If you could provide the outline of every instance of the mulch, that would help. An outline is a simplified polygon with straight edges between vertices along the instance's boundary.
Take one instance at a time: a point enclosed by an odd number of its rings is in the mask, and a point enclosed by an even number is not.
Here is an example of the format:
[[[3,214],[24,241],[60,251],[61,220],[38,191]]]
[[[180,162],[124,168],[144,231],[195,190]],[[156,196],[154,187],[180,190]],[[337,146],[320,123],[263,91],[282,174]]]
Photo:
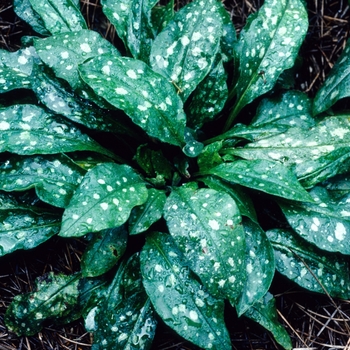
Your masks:
[[[79,261],[85,244],[76,238],[68,240],[55,237],[34,250],[18,252],[1,258],[0,277],[0,350],[59,349],[90,349],[92,341],[91,335],[85,331],[81,320],[62,326],[48,324],[38,335],[30,337],[19,337],[7,331],[3,321],[4,312],[14,296],[31,291],[34,285],[35,278],[51,271],[69,274],[79,269]],[[333,299],[327,296],[317,295],[301,289],[277,275],[271,289],[276,299],[280,322],[284,325],[291,337],[295,349],[313,349],[321,350],[350,349],[350,301]],[[308,0],[307,5],[310,25],[306,39],[301,49],[302,62],[296,80],[295,88],[306,92],[310,97],[314,96],[342,51],[349,36],[350,28],[349,19],[350,15],[349,2],[345,0]],[[233,311],[228,311],[225,316],[231,336],[233,349],[268,350],[280,349],[272,337],[264,329],[244,318],[238,319]],[[22,36],[33,34],[29,26],[19,19],[13,11],[12,0],[0,0],[0,48],[15,52],[20,48]],[[117,40],[114,29],[103,15],[98,0],[81,0],[81,8],[90,28],[96,30],[112,42]],[[260,0],[227,0],[223,2],[229,11],[238,34],[243,27],[248,16],[256,11],[264,2]],[[193,345],[185,341],[160,322],[159,328],[152,347],[155,350],[179,350],[196,349]],[[181,7],[185,1],[176,0],[177,8]]]

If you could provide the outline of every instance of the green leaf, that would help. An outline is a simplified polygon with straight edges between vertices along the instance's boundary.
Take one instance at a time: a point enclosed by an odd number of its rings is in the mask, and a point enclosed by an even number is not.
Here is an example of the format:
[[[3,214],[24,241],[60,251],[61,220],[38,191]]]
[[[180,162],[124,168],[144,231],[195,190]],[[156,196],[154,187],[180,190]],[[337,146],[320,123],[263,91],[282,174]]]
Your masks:
[[[219,153],[223,145],[223,141],[218,141],[210,144],[204,147],[203,151],[201,153],[198,157],[197,161],[200,171],[203,171],[211,169],[212,167],[220,164],[224,162],[223,161]]]
[[[129,234],[132,235],[138,234],[147,230],[148,230],[151,225],[156,222],[162,217],[164,205],[166,200],[166,196],[164,191],[153,189],[149,189],[148,194],[148,198],[146,202],[141,206],[136,207],[132,210],[128,224],[129,226]]]
[[[48,66],[53,69],[57,77],[66,80],[74,90],[84,90],[86,87],[79,75],[78,69],[78,65],[90,58],[106,53],[116,56],[120,55],[116,48],[96,32],[89,30],[80,30],[82,31],[54,35],[48,38],[40,39],[35,39],[34,44],[38,54],[43,62]]]
[[[85,172],[68,158],[60,153],[56,155],[39,156],[13,156],[5,161],[0,166],[0,189],[6,191],[23,191],[27,189],[35,187],[37,195],[41,200],[54,206],[65,208],[68,204],[70,199],[81,180]]]
[[[273,248],[266,235],[259,225],[249,220],[243,220],[247,247],[246,250],[246,261],[247,279],[242,294],[236,307],[237,312],[239,316],[245,313],[248,309],[262,298],[269,290],[275,271],[275,264]]]
[[[171,236],[164,233],[153,233],[147,237],[146,243],[141,253],[141,269],[143,280],[143,284],[156,311],[166,324],[184,338],[190,341],[201,348],[208,349],[226,350],[231,349],[230,339],[224,321],[224,304],[222,300],[218,300],[212,297],[199,283],[195,276],[188,268],[188,264],[181,252],[177,247]]]
[[[350,195],[347,194],[339,199],[332,197],[327,190],[321,187],[315,187],[309,192],[310,196],[314,199],[314,203],[290,203],[278,202],[290,225],[300,236],[322,249],[333,252],[340,252],[344,254],[350,254],[350,242],[349,238],[350,234]]]
[[[60,319],[67,319],[73,312],[78,303],[78,291],[79,275],[76,274],[68,276],[62,275],[55,275],[51,272],[41,277],[37,278],[35,285],[34,291],[26,294],[16,296],[8,308],[5,315],[5,323],[8,328],[19,336],[23,335],[28,336],[34,335],[40,331],[47,320],[60,321]]]
[[[314,292],[325,294],[325,289],[330,296],[348,299],[350,295],[350,273],[348,263],[346,258],[338,254],[331,254],[324,251],[302,239],[291,230],[285,229],[276,229],[267,231],[267,235],[273,245],[277,271],[302,287]]]
[[[286,167],[276,162],[257,159],[259,160],[248,161],[240,160],[230,163],[224,163],[217,166],[208,171],[207,174],[215,175],[223,179],[249,188],[256,189],[269,194],[297,201],[303,201],[310,202],[312,200],[308,194],[300,184],[294,174]]]
[[[170,0],[166,6],[156,5],[158,6],[153,7],[151,15],[152,25],[154,30],[157,36],[163,29],[164,29],[173,17],[175,13],[174,8],[174,0]]]
[[[132,120],[136,124],[146,131],[149,136],[157,138],[164,142],[179,146],[183,146],[184,138],[185,117],[181,100],[177,95],[172,85],[161,76],[150,69],[144,62],[133,59],[105,54],[90,60],[81,65],[79,70],[85,82],[100,96],[116,107],[123,110]]]
[[[82,275],[85,277],[94,277],[99,276],[110,270],[115,265],[125,252],[127,241],[128,233],[123,225],[119,227],[105,230],[95,233],[85,250],[81,258],[81,265]]]
[[[46,36],[50,34],[48,30],[45,27],[45,25],[41,17],[34,11],[32,6],[30,2],[30,0],[14,0],[13,3],[14,10],[17,16],[30,25],[33,29],[33,30],[42,35]]]
[[[275,300],[271,294],[267,293],[261,301],[257,303],[245,313],[245,316],[253,320],[271,332],[275,339],[284,349],[288,350],[292,350],[292,345],[291,340],[287,332],[283,326],[278,322],[278,318],[275,304]]]
[[[310,100],[305,93],[298,91],[288,91],[275,98],[266,98],[261,101],[257,109],[256,114],[250,125],[256,127],[269,124],[285,125],[291,127],[309,128],[315,125],[315,121],[312,117],[312,105]]]
[[[183,101],[186,101],[190,94],[209,72],[215,59],[216,53],[218,52],[223,29],[222,17],[220,11],[222,5],[218,1],[214,0],[200,1],[198,0],[188,4],[175,14],[174,18],[170,21],[166,27],[153,41],[150,58],[151,67],[157,72],[161,74],[176,87]]]
[[[349,92],[350,80],[350,41],[347,41],[346,46],[344,50],[336,62],[327,78],[324,83],[318,91],[316,95],[314,101],[313,110],[314,116],[328,109],[339,100],[346,97],[350,96]]]
[[[235,105],[226,123],[226,131],[230,127],[233,121],[243,107],[259,96],[267,92],[273,88],[278,78],[283,71],[293,66],[295,60],[308,28],[308,17],[303,3],[299,0],[283,0],[279,1],[271,0],[267,0],[260,9],[257,14],[250,18],[247,25],[242,31],[236,49],[236,53],[239,63],[239,78],[233,92],[236,96],[236,100]]]
[[[350,140],[350,121],[347,115],[327,117],[312,127],[307,129],[298,127],[290,128],[283,133],[248,144],[243,148],[230,149],[228,153],[247,159],[267,159],[281,162],[286,166],[291,167],[298,178],[301,180],[306,179],[312,186],[314,176],[318,181],[322,181],[327,178],[337,174],[337,169],[341,164],[338,160],[348,154],[348,148]],[[324,176],[319,175],[319,171],[325,171]]]
[[[92,347],[93,350],[108,349],[124,350],[149,349],[155,333],[156,322],[150,302],[143,288],[140,267],[139,256],[135,254],[127,261],[122,261],[114,278],[95,312],[96,331],[94,333],[94,343]]]
[[[187,112],[188,126],[196,130],[201,128],[204,123],[214,119],[215,116],[221,111],[224,106],[228,96],[228,91],[226,81],[227,77],[220,54],[219,53],[208,75],[198,85],[194,92]]]
[[[87,26],[79,8],[79,2],[72,0],[47,0],[45,1],[29,0],[30,3],[35,12],[40,16],[43,21],[46,28],[52,34],[57,34],[65,32],[76,32],[82,29],[87,29]]]
[[[81,132],[74,124],[63,118],[46,113],[45,110],[34,105],[25,104],[27,105],[16,105],[6,108],[0,108],[0,152],[6,151],[22,155],[39,154],[49,154],[65,152],[82,151],[95,151],[109,156],[114,157],[112,153],[102,147],[89,137]]]
[[[240,214],[247,217],[253,221],[253,222],[257,223],[257,216],[255,210],[254,205],[248,194],[243,191],[245,190],[241,188],[241,186],[230,183],[223,180],[219,178],[207,176],[200,179],[200,181],[204,182],[208,187],[218,191],[225,192],[233,198],[239,209]]]
[[[69,205],[65,211],[62,220],[61,236],[68,237],[74,236],[75,237],[81,236],[89,232],[95,232],[110,228],[119,227],[127,220],[133,207],[143,204],[147,199],[148,193],[143,180],[132,168],[126,165],[119,165],[112,163],[105,163],[96,166],[87,173],[83,179],[79,187],[74,194]]]
[[[4,50],[0,50],[0,71],[1,75],[0,80],[0,93],[4,93],[14,89],[24,89],[22,88],[31,89],[31,81],[30,77],[32,73],[33,69],[34,62],[37,56],[33,47],[30,47],[25,49],[19,50],[15,52],[11,52]]]
[[[234,200],[225,192],[208,189],[198,189],[185,186],[173,190],[167,200],[164,210],[164,215],[170,232],[178,247],[187,258],[189,266],[199,277],[204,285],[212,295],[218,298],[228,298],[233,305],[241,292],[246,278],[245,263],[246,248],[245,241],[245,235],[242,225],[240,213]]]

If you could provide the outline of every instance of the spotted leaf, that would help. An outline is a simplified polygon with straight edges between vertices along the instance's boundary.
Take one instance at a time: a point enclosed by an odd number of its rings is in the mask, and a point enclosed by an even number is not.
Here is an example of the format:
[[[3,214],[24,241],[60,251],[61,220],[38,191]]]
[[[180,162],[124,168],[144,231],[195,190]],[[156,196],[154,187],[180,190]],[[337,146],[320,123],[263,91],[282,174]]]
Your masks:
[[[48,0],[44,1],[30,0],[29,1],[33,9],[41,18],[47,30],[53,34],[57,34],[67,32],[79,31],[82,29],[87,29],[87,26],[79,8],[79,2],[74,0]]]
[[[157,35],[166,27],[169,22],[173,17],[175,13],[174,10],[174,0],[170,0],[168,4],[166,6],[158,5],[154,7],[153,7],[151,15],[152,25],[154,30]]]
[[[33,69],[34,62],[36,58],[35,50],[31,47],[22,49],[15,52],[11,52],[4,50],[0,50],[0,93],[4,93],[14,89],[31,89],[31,79],[30,79]]]
[[[275,304],[275,300],[272,295],[268,292],[260,301],[254,304],[245,314],[245,316],[253,320],[262,326],[266,329],[271,332],[275,339],[284,349],[288,350],[292,350],[292,345],[291,340],[287,332],[283,326],[279,323]]]
[[[314,126],[310,128],[293,127],[282,133],[247,144],[244,148],[237,148],[227,151],[231,154],[247,159],[264,159],[278,161],[282,163],[286,166],[292,168],[294,172],[300,181],[305,182],[305,187],[310,187],[318,182],[322,181],[340,172],[342,162],[344,162],[347,157],[350,138],[350,122],[347,115],[326,117]]]
[[[148,193],[143,180],[132,168],[126,165],[119,165],[112,163],[105,163],[96,166],[86,174],[71,200],[63,215],[60,235],[65,237],[78,236],[82,236],[89,232],[97,232],[102,230],[121,226],[129,217],[132,208],[138,205],[142,205],[147,199]]]
[[[96,325],[94,333],[94,340],[93,349],[128,349],[132,350],[143,349],[149,349],[154,336],[157,323],[150,301],[147,296],[142,285],[142,280],[140,270],[139,255],[135,254],[128,260],[123,260],[120,265],[115,276],[94,312],[94,322]]]
[[[195,90],[190,103],[187,114],[188,120],[188,126],[196,130],[202,127],[203,123],[207,122],[213,119],[223,108],[228,96],[228,91],[226,82],[227,76],[222,62],[221,55],[217,55],[216,61],[213,64],[212,68],[206,77],[199,84]]]
[[[0,152],[6,151],[22,155],[41,154],[49,154],[65,152],[82,151],[94,151],[114,157],[112,153],[102,147],[89,137],[81,132],[74,124],[63,118],[46,113],[45,110],[34,105],[23,104],[25,105],[16,105],[6,108],[0,108]]]
[[[245,282],[244,288],[237,304],[236,308],[238,315],[244,314],[248,309],[262,298],[269,290],[275,271],[275,264],[273,248],[266,235],[259,225],[249,220],[244,220],[244,227],[247,247],[246,250],[246,263],[247,279]]]
[[[99,276],[110,270],[121,258],[125,251],[127,243],[127,232],[124,226],[119,226],[121,227],[103,230],[94,234],[83,254],[81,260],[81,269],[84,277],[94,277]]]
[[[315,115],[316,115],[327,110],[339,100],[346,97],[350,96],[349,92],[350,82],[350,42],[348,41],[344,50],[341,55],[338,59],[333,67],[324,83],[318,91],[315,97],[313,107],[313,111]]]
[[[183,101],[186,101],[190,94],[209,72],[214,62],[215,56],[219,49],[221,36],[223,31],[222,17],[220,12],[221,4],[215,0],[211,0],[203,1],[197,0],[185,6],[175,14],[173,18],[164,29],[155,39],[152,45],[150,60],[151,67],[157,72],[161,74],[176,87]]]
[[[350,195],[348,194],[340,198],[335,198],[325,189],[321,187],[315,187],[309,192],[315,203],[289,203],[279,202],[280,206],[290,225],[298,234],[306,240],[312,243],[321,249],[333,252],[340,252],[344,254],[350,254],[350,243],[349,239],[350,233]]]
[[[197,189],[184,186],[173,190],[167,200],[164,210],[164,215],[170,232],[174,240],[187,259],[190,267],[199,277],[204,285],[212,295],[218,298],[228,298],[233,305],[242,290],[246,276],[245,267],[245,235],[242,225],[240,213],[234,200],[225,192],[208,189]]]
[[[6,191],[23,191],[30,188],[35,188],[37,195],[41,200],[54,206],[65,208],[68,204],[70,199],[85,173],[85,171],[79,167],[68,158],[60,153],[56,155],[38,156],[13,156],[5,161],[0,166],[0,189]]]
[[[164,191],[153,189],[148,190],[148,198],[146,202],[141,206],[136,207],[133,209],[128,222],[129,226],[129,234],[134,235],[148,230],[151,225],[156,222],[162,217],[164,205],[166,200],[166,196]]]
[[[81,93],[86,97],[87,92],[83,89],[87,88],[80,78],[78,70],[78,66],[89,58],[101,55],[101,54],[108,53],[118,56],[120,55],[116,48],[98,34],[97,32],[89,30],[82,30],[77,32],[65,33],[53,35],[48,38],[38,39],[34,39],[34,45],[42,61],[48,66],[53,69],[57,77],[66,80],[74,90],[85,91]]]
[[[242,31],[236,49],[236,56],[239,63],[239,78],[235,87],[231,93],[231,97],[236,96],[235,105],[226,123],[226,129],[228,129],[242,108],[259,96],[273,88],[278,78],[283,71],[292,67],[308,28],[308,17],[302,1],[298,0],[267,0],[260,9],[257,14],[249,18],[246,26]]]
[[[152,71],[146,64],[141,61],[124,57],[118,57],[107,54],[92,59],[81,65],[79,70],[84,80],[97,94],[105,99],[114,106],[124,111],[132,120],[136,124],[146,131],[148,135],[160,139],[161,141],[180,146],[184,144],[184,136],[185,118],[182,101],[177,95],[172,85],[160,75]]]
[[[34,335],[40,331],[47,320],[56,321],[68,318],[70,314],[74,312],[74,308],[78,305],[78,291],[79,275],[75,274],[68,276],[62,274],[56,275],[51,272],[46,275],[36,279],[34,291],[29,293],[16,296],[8,308],[5,315],[5,322],[7,327],[18,335],[22,335],[29,336]]]
[[[0,256],[3,256],[17,250],[22,249],[26,250],[34,248],[38,246],[59,232],[61,221],[61,216],[48,210],[46,211],[34,206],[24,206],[19,203],[16,205],[6,205],[8,202],[5,196],[5,204],[1,200],[0,219]]]
[[[144,247],[141,253],[141,270],[145,289],[156,311],[166,324],[184,338],[190,341],[194,344],[205,349],[216,349],[224,350],[231,349],[230,339],[223,319],[224,304],[222,300],[218,300],[212,297],[200,284],[188,267],[188,263],[181,252],[177,247],[172,237],[167,234],[155,232],[148,236]]]
[[[207,171],[208,174],[215,175],[227,181],[241,185],[249,188],[256,189],[269,194],[297,201],[304,201],[308,202],[312,200],[308,194],[300,184],[294,174],[286,167],[277,162],[257,159],[259,160],[246,161],[242,160],[221,164]]]
[[[302,287],[314,292],[322,293],[326,292],[333,297],[348,299],[350,295],[350,273],[347,261],[343,256],[328,253],[302,239],[291,230],[285,229],[274,229],[267,232],[268,237],[273,245],[277,271]]]

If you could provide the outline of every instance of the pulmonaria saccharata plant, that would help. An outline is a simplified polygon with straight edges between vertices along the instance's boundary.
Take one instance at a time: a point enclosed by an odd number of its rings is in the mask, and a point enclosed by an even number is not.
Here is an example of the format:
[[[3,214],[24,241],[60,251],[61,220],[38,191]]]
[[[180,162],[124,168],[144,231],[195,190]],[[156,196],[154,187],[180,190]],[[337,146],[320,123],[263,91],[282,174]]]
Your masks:
[[[34,335],[48,322],[67,323],[82,317],[87,330],[93,333],[93,349],[150,349],[159,318],[181,336],[202,349],[231,349],[230,337],[223,314],[250,318],[266,328],[283,348],[292,349],[292,343],[284,327],[278,322],[274,298],[269,290],[276,271],[308,290],[346,299],[350,297],[348,257],[350,253],[350,179],[350,121],[348,113],[330,109],[339,99],[349,96],[350,46],[346,48],[314,99],[294,89],[290,74],[308,29],[307,13],[302,0],[266,0],[258,12],[249,17],[238,39],[229,14],[218,0],[195,0],[175,12],[173,0],[162,6],[153,1],[123,0],[101,0],[102,9],[116,30],[120,44],[116,47],[88,27],[80,12],[78,0],[14,0],[16,13],[31,25],[37,36],[23,38],[23,48],[16,52],[0,51],[0,96],[2,103],[0,111],[0,199],[1,203],[0,256],[22,249],[33,249],[53,236],[78,237],[86,242],[80,270],[71,275],[51,273],[38,279],[33,292],[15,297],[6,312],[5,321],[8,328],[19,335]],[[268,219],[267,213],[278,210],[279,222]],[[28,91],[20,97],[10,90]],[[267,209],[260,214],[261,204]]]

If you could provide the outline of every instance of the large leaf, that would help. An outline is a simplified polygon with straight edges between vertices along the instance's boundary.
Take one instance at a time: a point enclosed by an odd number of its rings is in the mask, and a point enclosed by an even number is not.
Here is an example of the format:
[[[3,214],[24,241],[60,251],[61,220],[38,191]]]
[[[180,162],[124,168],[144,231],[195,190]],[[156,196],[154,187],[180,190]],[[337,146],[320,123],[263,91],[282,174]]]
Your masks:
[[[350,41],[348,41],[344,50],[333,67],[325,82],[324,83],[317,93],[314,100],[313,111],[315,115],[321,113],[329,108],[339,100],[346,97],[350,96],[349,90],[350,84]]]
[[[59,34],[48,37],[50,38],[37,39],[33,42],[38,54],[44,63],[54,70],[56,76],[67,81],[74,90],[79,89],[84,89],[84,84],[79,77],[78,66],[89,58],[101,55],[107,52],[116,56],[120,55],[116,48],[96,32],[89,30],[82,30],[77,32]]]
[[[239,78],[234,89],[236,96],[236,100],[235,105],[226,123],[226,129],[229,129],[234,119],[242,108],[259,96],[272,89],[281,73],[285,70],[292,67],[308,28],[308,17],[303,2],[299,0],[283,0],[279,1],[271,0],[266,0],[256,15],[248,19],[248,23],[241,33],[236,50],[236,55],[239,62]]]
[[[190,94],[209,72],[215,59],[216,53],[218,52],[223,29],[222,17],[220,10],[222,4],[215,0],[201,1],[197,0],[185,6],[179,11],[175,15],[165,28],[156,38],[153,43],[150,58],[150,63],[152,68],[164,76],[167,80],[172,82],[177,89],[183,101],[186,101]]]
[[[314,187],[310,192],[311,197],[313,198],[315,203],[292,203],[279,202],[284,214],[292,228],[303,238],[324,250],[335,252],[340,252],[344,254],[350,254],[350,195],[348,194],[339,199],[333,198],[323,187]]]
[[[207,349],[227,350],[231,348],[229,335],[225,326],[223,315],[224,307],[223,301],[215,299],[201,286],[195,276],[188,268],[188,263],[181,252],[177,247],[171,236],[164,233],[153,233],[147,237],[146,243],[141,253],[141,270],[145,289],[156,311],[167,325],[176,331],[180,335],[194,344],[202,348]]]
[[[143,204],[147,199],[148,193],[143,180],[132,168],[126,165],[119,165],[112,163],[105,163],[96,166],[87,173],[73,196],[69,205],[65,211],[62,220],[62,226],[60,235],[66,237],[75,236],[81,236],[89,232],[95,232],[110,228],[121,226],[128,218],[133,207]]]
[[[229,149],[228,153],[248,159],[265,159],[278,161],[289,167],[292,167],[297,177],[306,181],[309,186],[314,185],[314,177],[319,182],[337,174],[341,165],[338,160],[345,161],[344,156],[350,153],[348,149],[350,140],[350,121],[347,115],[335,116],[325,118],[314,126],[310,128],[293,127],[282,133],[247,144],[244,148]],[[324,171],[323,177],[319,174]]]
[[[157,322],[155,319],[152,307],[143,287],[140,271],[139,255],[134,255],[127,261],[122,261],[114,278],[108,289],[105,293],[95,311],[94,321],[96,325],[96,329],[94,332],[94,343],[91,349],[96,350],[108,349],[125,350],[149,349],[153,339]]]
[[[283,326],[279,323],[275,304],[275,300],[271,294],[267,293],[263,298],[245,313],[245,316],[253,320],[271,332],[275,339],[284,349],[288,350],[292,350],[292,345],[291,340],[287,332]]]
[[[35,12],[39,14],[47,30],[53,34],[57,34],[65,32],[78,31],[82,29],[87,29],[87,26],[79,8],[79,2],[72,0],[47,0],[45,1],[29,0],[30,3]]]
[[[242,290],[246,276],[245,265],[245,255],[246,251],[245,234],[242,226],[240,213],[234,200],[226,192],[209,189],[198,189],[194,187],[184,186],[173,190],[167,200],[164,210],[164,214],[169,230],[177,245],[187,259],[190,267],[199,277],[210,293],[218,298],[228,298],[233,305]]]
[[[246,238],[246,243],[247,247],[246,252],[246,263],[247,279],[243,291],[236,308],[238,315],[244,314],[248,309],[262,298],[269,290],[275,271],[274,251],[271,244],[266,236],[265,232],[256,224],[249,220],[244,220],[244,227]]]
[[[129,224],[129,234],[134,235],[146,231],[150,226],[161,218],[163,214],[163,209],[166,201],[166,197],[165,192],[160,190],[154,189],[150,189],[148,192],[148,198],[146,202],[142,206],[136,207],[132,210],[128,224]]]
[[[348,263],[346,258],[338,254],[330,254],[316,247],[297,236],[292,230],[284,229],[275,229],[266,232],[273,246],[275,252],[276,270],[302,287],[314,292],[323,293],[327,292],[330,296],[346,299],[350,298],[350,273]]]
[[[31,81],[30,77],[33,70],[33,66],[36,56],[33,46],[25,49],[19,50],[15,52],[10,52],[6,50],[0,50],[0,94],[14,89],[27,88],[27,89],[31,88]]]
[[[132,120],[136,124],[146,131],[149,136],[156,137],[162,141],[175,145],[182,146],[184,142],[184,137],[185,117],[181,100],[177,95],[172,85],[164,78],[160,75],[154,72],[144,62],[133,59],[107,54],[90,60],[80,66],[79,70],[85,82],[92,87],[97,94],[105,99],[114,106],[124,111]]]
[[[49,154],[65,152],[82,151],[94,151],[114,157],[112,153],[102,147],[89,137],[81,132],[74,124],[61,117],[48,114],[45,110],[33,105],[14,105],[7,108],[0,108],[0,152],[8,151],[22,155],[39,154]]]
[[[218,176],[225,180],[250,188],[256,189],[273,195],[298,201],[304,201],[308,202],[312,200],[308,194],[299,183],[293,172],[279,163],[271,161],[258,159],[258,160],[249,161],[239,160],[234,162],[221,164],[211,169],[207,173]]]
[[[49,320],[60,321],[60,319],[67,319],[74,309],[78,304],[78,292],[79,274],[67,276],[63,275],[55,275],[51,272],[43,277],[37,278],[34,291],[26,294],[16,296],[8,308],[5,315],[5,322],[7,327],[18,335],[24,335],[29,336],[38,333],[42,328],[45,321]]]
[[[26,206],[18,202],[10,196],[5,195],[0,198],[0,257],[20,249],[32,249],[44,242],[54,235],[58,233],[61,225],[60,216],[55,213],[38,208],[32,205],[30,206]]]
[[[103,230],[94,234],[83,254],[81,258],[81,269],[84,277],[92,277],[99,276],[110,270],[114,266],[123,255],[126,249],[128,233],[123,225],[119,227]]]
[[[13,156],[0,165],[0,189],[7,191],[22,191],[34,187],[39,198],[43,201],[58,207],[65,207],[69,204],[70,199],[85,173],[86,172],[68,158],[60,153],[56,155],[36,156]]]

